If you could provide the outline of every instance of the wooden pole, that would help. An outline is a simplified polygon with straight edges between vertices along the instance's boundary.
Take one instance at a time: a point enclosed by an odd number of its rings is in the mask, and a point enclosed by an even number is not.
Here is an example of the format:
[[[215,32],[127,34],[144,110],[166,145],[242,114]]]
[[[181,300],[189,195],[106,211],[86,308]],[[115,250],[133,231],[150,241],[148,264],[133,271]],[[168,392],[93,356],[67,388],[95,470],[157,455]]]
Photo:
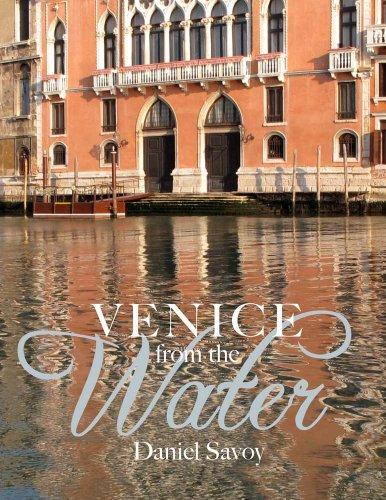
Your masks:
[[[344,181],[345,199],[346,215],[349,215],[349,196],[348,175],[348,166],[347,153],[347,149],[346,144],[343,144],[343,151],[344,171]]]
[[[46,151],[44,151],[43,156],[43,201],[47,203],[48,199],[46,192],[48,185],[48,156]]]
[[[321,191],[320,173],[321,167],[321,146],[319,145],[317,149],[317,164],[316,181],[317,195],[318,215],[320,214]]]
[[[294,217],[296,210],[296,177],[297,157],[297,150],[294,150],[293,157],[293,161],[292,182],[292,213]]]
[[[24,217],[27,217],[27,206],[28,186],[28,160],[27,156],[24,152],[22,158],[23,159],[24,177],[24,201],[23,205]]]
[[[112,216],[113,218],[117,218],[117,196],[116,175],[116,157],[117,153],[114,148],[111,153],[112,159],[112,200],[113,198]]]
[[[74,162],[74,193],[75,197],[74,198],[74,202],[77,202],[78,200],[77,188],[78,184],[78,178],[79,166],[78,159],[79,158],[75,157]]]

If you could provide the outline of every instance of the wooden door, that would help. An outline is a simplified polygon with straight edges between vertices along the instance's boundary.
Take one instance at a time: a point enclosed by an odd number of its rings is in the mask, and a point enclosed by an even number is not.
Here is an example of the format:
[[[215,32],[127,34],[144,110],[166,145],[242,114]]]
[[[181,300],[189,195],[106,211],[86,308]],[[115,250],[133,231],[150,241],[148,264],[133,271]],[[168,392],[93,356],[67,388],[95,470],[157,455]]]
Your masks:
[[[208,192],[224,192],[237,191],[237,171],[240,165],[240,137],[239,133],[225,133],[221,134],[214,133],[206,134],[206,146],[205,150],[206,166],[208,174]]]
[[[146,192],[172,192],[173,187],[173,183],[171,174],[175,165],[175,158],[174,135],[164,135],[166,136],[144,137],[144,153],[145,184]]]

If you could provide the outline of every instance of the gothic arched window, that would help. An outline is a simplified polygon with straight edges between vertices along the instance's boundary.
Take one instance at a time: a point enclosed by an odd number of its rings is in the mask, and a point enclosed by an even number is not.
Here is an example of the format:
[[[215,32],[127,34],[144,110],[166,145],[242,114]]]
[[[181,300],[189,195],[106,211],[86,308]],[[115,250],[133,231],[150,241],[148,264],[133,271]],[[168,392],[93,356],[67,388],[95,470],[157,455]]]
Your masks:
[[[246,2],[243,0],[238,0],[233,9],[233,14],[235,18],[233,24],[233,55],[247,55],[247,24],[246,15],[248,12],[248,8]]]
[[[104,40],[104,60],[106,69],[111,68],[116,68],[117,63],[116,58],[116,20],[110,13],[106,19],[104,33],[105,31]]]
[[[205,13],[202,6],[200,4],[196,4],[191,13],[190,19],[192,23],[190,27],[190,57],[192,60],[205,58],[205,27],[201,21],[205,17]]]
[[[212,49],[211,57],[214,58],[221,57],[225,57],[227,53],[227,29],[226,22],[222,19],[226,14],[226,10],[224,4],[219,0],[215,5],[212,10],[212,15],[213,21],[211,29],[211,51]]]
[[[179,7],[175,7],[171,15],[170,19],[171,23],[170,30],[170,61],[180,61],[184,60],[184,29],[181,25],[181,23],[184,19],[184,15],[182,9]]]
[[[210,109],[206,118],[205,126],[237,126],[241,124],[241,119],[239,111],[233,102],[228,98],[224,96],[220,96],[215,102]]]
[[[152,130],[153,129],[173,129],[175,126],[175,122],[174,115],[170,107],[166,103],[161,100],[157,100],[152,106],[148,112],[145,121],[144,125],[144,129]]]
[[[157,8],[151,18],[150,25],[151,23],[150,40],[150,63],[158,63],[163,62],[164,58],[164,33],[161,25],[164,20],[161,12]]]
[[[269,5],[268,18],[268,49],[269,53],[282,52],[284,51],[284,5],[282,0],[272,0]]]
[[[132,35],[132,65],[140,65],[144,64],[144,34],[141,28],[144,24],[144,19],[141,13],[136,13],[133,18],[131,25],[133,30]]]
[[[65,32],[65,28],[62,22],[59,21],[55,29],[54,36],[54,70],[55,74],[65,74],[65,42],[64,38]]]

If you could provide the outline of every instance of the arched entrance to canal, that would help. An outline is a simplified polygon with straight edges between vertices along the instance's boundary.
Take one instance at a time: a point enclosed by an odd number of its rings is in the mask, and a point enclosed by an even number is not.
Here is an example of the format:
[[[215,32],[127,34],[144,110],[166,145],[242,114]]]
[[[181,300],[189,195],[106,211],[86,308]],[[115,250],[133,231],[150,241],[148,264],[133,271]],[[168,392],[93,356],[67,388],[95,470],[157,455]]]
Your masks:
[[[237,191],[237,171],[240,166],[240,134],[241,118],[239,110],[233,102],[227,96],[221,95],[212,105],[207,114],[205,122],[205,163],[207,174],[207,188],[208,192],[226,192]]]
[[[168,104],[158,98],[152,105],[147,113],[143,127],[143,162],[145,177],[145,188],[146,192],[173,192],[173,179],[171,174],[175,167],[175,130],[176,124],[174,114]]]

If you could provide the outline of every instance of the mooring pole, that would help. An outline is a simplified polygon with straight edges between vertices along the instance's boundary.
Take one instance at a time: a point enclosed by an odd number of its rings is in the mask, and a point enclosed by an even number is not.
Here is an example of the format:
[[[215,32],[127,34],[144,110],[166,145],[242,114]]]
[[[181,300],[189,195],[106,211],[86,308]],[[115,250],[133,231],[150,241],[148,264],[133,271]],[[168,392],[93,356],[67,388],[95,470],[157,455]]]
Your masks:
[[[22,155],[23,166],[24,172],[24,200],[23,207],[24,217],[27,218],[27,206],[28,186],[28,160],[27,156],[24,152]]]
[[[320,172],[321,168],[321,146],[319,145],[317,149],[317,164],[316,181],[317,195],[318,215],[320,215],[321,192]]]
[[[44,151],[43,156],[43,202],[47,202],[48,201],[48,197],[46,193],[46,192],[48,185],[48,156],[46,151]]]
[[[293,161],[292,182],[292,213],[294,217],[296,210],[296,177],[297,157],[297,150],[294,150],[293,157]]]
[[[74,202],[78,202],[77,186],[78,184],[78,174],[79,168],[78,159],[79,158],[75,157],[74,162]]]
[[[116,188],[117,190],[116,181],[116,157],[117,153],[114,147],[111,152],[112,162],[112,200],[113,198],[112,216],[113,218],[117,218],[117,195]]]
[[[344,170],[344,181],[345,199],[346,215],[350,215],[349,204],[349,196],[348,175],[348,166],[347,153],[347,149],[346,144],[343,144],[343,150]]]

